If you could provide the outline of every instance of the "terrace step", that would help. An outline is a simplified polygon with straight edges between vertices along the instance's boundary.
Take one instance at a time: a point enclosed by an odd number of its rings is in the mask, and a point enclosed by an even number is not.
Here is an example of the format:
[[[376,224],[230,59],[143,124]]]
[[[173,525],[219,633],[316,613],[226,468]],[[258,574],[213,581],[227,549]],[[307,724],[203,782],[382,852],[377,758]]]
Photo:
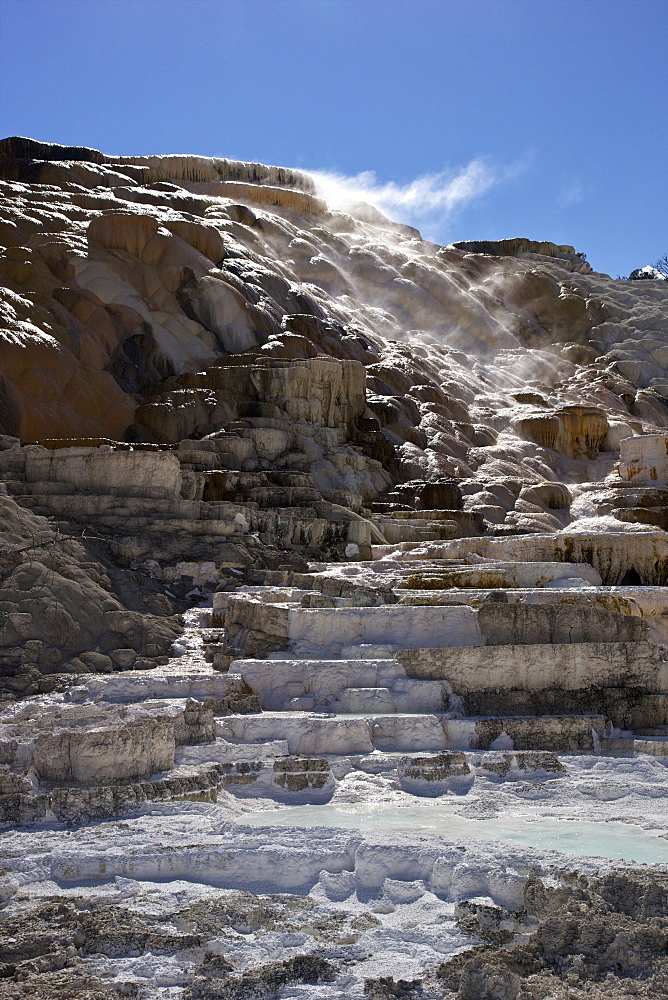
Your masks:
[[[635,753],[641,753],[656,756],[668,756],[668,739],[659,737],[647,737],[643,739],[634,738],[633,747]]]
[[[393,713],[397,711],[392,690],[386,687],[349,687],[340,689],[338,699],[331,705],[331,710],[342,714],[366,712],[373,713]]]
[[[384,647],[390,651],[395,648],[423,648],[429,646],[459,646],[482,645],[484,641],[477,623],[476,611],[468,607],[416,607],[397,605],[385,605],[373,607],[342,607],[309,609],[286,603],[266,603],[261,595],[231,594],[224,609],[224,621],[231,642],[251,631],[259,632],[270,637],[274,650],[290,650],[293,655],[315,658],[333,658],[346,657],[346,649],[366,644]]]
[[[631,575],[634,582],[649,586],[665,586],[668,581],[668,537],[665,531],[650,529],[632,533],[632,542],[629,531],[570,531],[566,529],[555,534],[537,534],[496,537],[488,536],[422,544],[405,542],[394,545],[371,545],[371,560],[387,559],[416,561],[480,557],[484,560],[509,560],[517,562],[541,562],[555,559],[565,563],[589,563],[599,572],[604,584],[613,586],[622,584]]]
[[[446,714],[417,714],[401,713],[385,714],[335,715],[298,712],[265,712],[260,715],[232,715],[217,719],[216,734],[233,743],[261,743],[271,740],[285,740],[291,754],[324,754],[349,755],[370,753],[375,750],[413,751],[514,749],[525,750],[550,750],[567,753],[596,753],[605,730],[606,718],[600,715],[478,717],[458,719]]]
[[[294,659],[290,660],[235,660],[229,669],[244,680],[258,697],[263,708],[269,710],[291,710],[295,708],[326,710],[344,714],[364,712],[443,712],[449,704],[450,688],[441,681],[411,680],[397,660],[366,659],[340,660]]]
[[[376,525],[389,544],[407,541],[416,542],[446,540],[461,537],[457,523],[452,520],[398,519],[393,517],[382,517],[373,514],[371,519]]]
[[[601,749],[606,755],[611,756],[635,754],[645,754],[653,756],[668,756],[668,735],[644,736],[638,733],[629,733],[618,736],[602,737],[601,742]]]

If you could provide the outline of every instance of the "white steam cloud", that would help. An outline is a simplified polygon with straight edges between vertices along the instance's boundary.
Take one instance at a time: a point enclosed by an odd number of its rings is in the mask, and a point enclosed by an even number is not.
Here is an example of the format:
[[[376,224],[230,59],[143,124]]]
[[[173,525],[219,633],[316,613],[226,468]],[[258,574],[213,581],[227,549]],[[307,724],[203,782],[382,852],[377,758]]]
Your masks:
[[[441,211],[447,213],[489,190],[496,182],[494,171],[481,160],[473,160],[455,176],[445,171],[420,176],[404,185],[400,185],[394,182],[378,183],[375,171],[365,171],[351,177],[333,173],[312,172],[318,190],[330,204],[344,207],[361,202],[370,203],[382,211],[404,210],[414,215],[423,215]]]
[[[422,175],[403,185],[392,181],[383,183],[378,181],[376,172],[366,171],[353,176],[319,171],[309,171],[315,182],[318,193],[332,208],[349,211],[361,203],[369,204],[394,220],[428,225],[432,228],[443,224],[456,212],[501,182],[522,172],[529,164],[525,161],[504,169],[495,168],[483,159],[475,159],[457,171],[444,171]]]

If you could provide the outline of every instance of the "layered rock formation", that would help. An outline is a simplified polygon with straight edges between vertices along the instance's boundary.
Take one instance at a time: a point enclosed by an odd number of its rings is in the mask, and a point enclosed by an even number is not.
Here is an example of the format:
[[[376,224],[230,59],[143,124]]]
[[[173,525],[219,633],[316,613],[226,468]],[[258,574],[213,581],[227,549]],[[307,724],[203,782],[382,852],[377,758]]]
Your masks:
[[[640,844],[609,856],[665,861],[668,734],[668,284],[659,281],[625,282],[594,272],[575,248],[521,239],[437,246],[367,207],[347,216],[326,206],[309,175],[281,168],[190,156],[121,157],[16,138],[0,142],[0,482],[0,815],[9,832],[2,881],[10,943],[0,968],[9,996],[270,997],[528,998],[587,996],[661,995],[665,985],[665,899],[637,872],[602,875],[602,861],[510,846],[507,817],[538,824],[590,821],[589,855],[605,842],[607,821]],[[322,814],[344,826],[368,804],[389,823],[386,832],[305,831]],[[503,844],[474,848],[475,823],[489,822]],[[278,804],[295,808],[292,831],[243,826],[282,820]],[[44,933],[57,912],[61,932]]]

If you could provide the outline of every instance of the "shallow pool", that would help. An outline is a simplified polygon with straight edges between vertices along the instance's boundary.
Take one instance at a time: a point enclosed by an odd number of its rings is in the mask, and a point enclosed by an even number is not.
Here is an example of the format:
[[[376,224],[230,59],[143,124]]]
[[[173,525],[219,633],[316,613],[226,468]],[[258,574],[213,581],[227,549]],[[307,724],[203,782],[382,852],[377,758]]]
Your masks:
[[[434,801],[406,807],[358,804],[349,806],[317,805],[294,806],[246,814],[238,822],[255,826],[327,826],[353,828],[367,833],[416,832],[440,836],[449,839],[503,840],[513,844],[545,851],[554,850],[577,856],[596,856],[645,863],[668,863],[668,841],[660,836],[660,831],[647,831],[636,825],[617,822],[592,822],[576,819],[561,819],[527,815],[516,817],[505,814],[492,819],[471,819],[459,816],[447,807]]]

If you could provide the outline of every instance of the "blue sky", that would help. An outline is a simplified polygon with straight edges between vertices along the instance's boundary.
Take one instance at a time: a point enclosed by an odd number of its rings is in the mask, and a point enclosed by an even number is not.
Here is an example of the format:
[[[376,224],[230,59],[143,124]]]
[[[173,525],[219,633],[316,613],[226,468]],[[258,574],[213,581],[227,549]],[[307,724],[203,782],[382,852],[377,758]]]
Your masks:
[[[0,132],[130,154],[188,152],[301,167],[339,175],[336,190],[353,189],[439,242],[520,236],[576,245],[596,268],[616,276],[649,263],[668,250],[668,0],[225,0],[0,0]]]

